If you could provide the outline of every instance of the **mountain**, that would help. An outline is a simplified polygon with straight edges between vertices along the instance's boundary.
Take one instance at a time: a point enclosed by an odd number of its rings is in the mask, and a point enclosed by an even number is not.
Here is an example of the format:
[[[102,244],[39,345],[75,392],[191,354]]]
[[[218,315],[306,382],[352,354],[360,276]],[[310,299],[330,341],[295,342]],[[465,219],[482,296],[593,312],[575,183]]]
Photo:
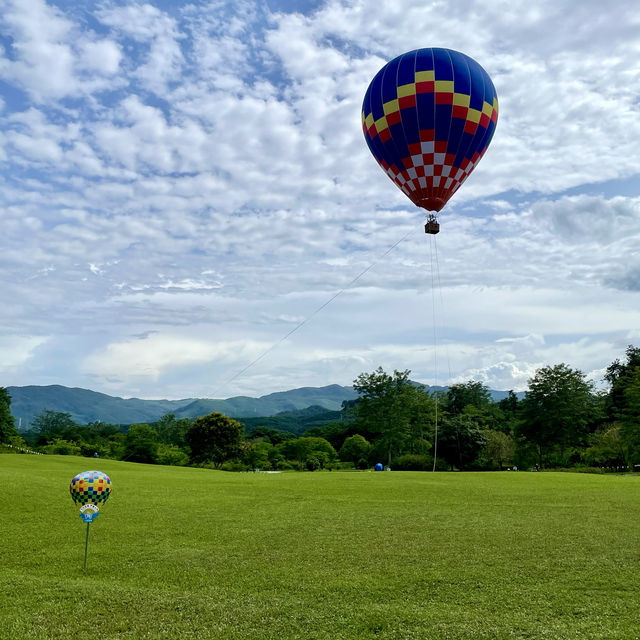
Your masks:
[[[304,409],[285,411],[272,416],[252,417],[238,417],[237,419],[245,425],[247,433],[254,431],[258,427],[263,427],[279,431],[289,432],[297,435],[301,435],[310,429],[325,427],[332,423],[341,421],[343,415],[341,411],[332,411],[316,405],[304,408]]]
[[[282,412],[300,410],[312,406],[316,406],[333,411],[338,411],[341,407],[343,401],[354,399],[358,396],[353,388],[337,385],[330,385],[323,387],[305,387],[283,392],[278,392],[255,398],[240,396],[224,400],[197,399],[175,412],[176,417],[194,417],[208,414],[214,411],[219,411],[231,417],[255,417],[272,416]]]
[[[295,412],[312,407],[330,411],[339,411],[343,401],[355,399],[357,395],[353,388],[334,384],[323,387],[304,387],[287,391],[273,393],[257,398],[242,396],[223,399],[146,400],[134,398],[124,399],[80,388],[71,388],[58,385],[42,386],[7,386],[11,399],[11,411],[20,430],[27,430],[34,417],[46,410],[69,413],[76,423],[83,424],[99,420],[110,424],[127,424],[153,422],[171,412],[178,418],[192,418],[218,411],[235,418],[248,418],[267,417],[286,412]],[[507,396],[509,392],[492,390],[490,395],[495,402]],[[446,387],[425,387],[430,391],[447,391]]]
[[[70,388],[58,385],[44,386],[6,387],[11,397],[11,411],[20,430],[27,430],[34,417],[46,410],[70,413],[75,423],[84,424],[98,420],[113,424],[128,424],[154,421],[171,412],[179,418],[192,418],[219,411],[231,417],[271,416],[282,412],[303,409],[315,405],[331,411],[339,410],[343,401],[354,399],[357,395],[352,387],[333,385],[319,388],[307,387],[269,394],[258,398],[240,396],[222,400],[203,399],[161,400],[124,399],[80,388]]]
[[[80,388],[71,388],[58,385],[13,387],[6,387],[11,397],[11,411],[20,430],[27,430],[34,417],[46,410],[69,413],[77,424],[85,424],[99,420],[106,423],[117,424],[126,424],[153,421],[168,413],[172,413],[193,401],[193,399],[178,400],[143,400],[135,398],[124,399]]]

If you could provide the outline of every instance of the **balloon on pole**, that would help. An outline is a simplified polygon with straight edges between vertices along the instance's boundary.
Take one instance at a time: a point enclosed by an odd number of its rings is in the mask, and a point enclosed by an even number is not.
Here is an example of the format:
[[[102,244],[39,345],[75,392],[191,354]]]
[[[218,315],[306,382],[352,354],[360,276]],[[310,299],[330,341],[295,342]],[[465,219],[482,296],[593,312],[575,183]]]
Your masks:
[[[112,489],[111,480],[107,475],[100,471],[86,471],[77,475],[73,478],[69,487],[70,494],[76,505],[80,505],[80,516],[87,525],[86,532],[85,545],[84,568],[86,568],[88,547],[89,530],[89,526],[100,514],[99,505],[104,504],[110,495]]]

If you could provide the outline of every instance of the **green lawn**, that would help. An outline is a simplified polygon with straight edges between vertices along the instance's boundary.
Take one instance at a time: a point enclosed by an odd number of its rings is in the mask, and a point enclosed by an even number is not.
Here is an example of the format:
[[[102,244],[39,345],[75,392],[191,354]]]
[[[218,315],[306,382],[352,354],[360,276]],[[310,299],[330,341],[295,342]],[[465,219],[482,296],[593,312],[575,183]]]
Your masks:
[[[261,639],[450,639],[519,638],[640,639],[640,477],[549,473],[326,473],[242,474],[55,456],[0,455],[0,639],[170,638]],[[88,570],[82,570],[85,528],[67,491],[74,474],[95,468],[111,475],[114,492],[91,529]]]

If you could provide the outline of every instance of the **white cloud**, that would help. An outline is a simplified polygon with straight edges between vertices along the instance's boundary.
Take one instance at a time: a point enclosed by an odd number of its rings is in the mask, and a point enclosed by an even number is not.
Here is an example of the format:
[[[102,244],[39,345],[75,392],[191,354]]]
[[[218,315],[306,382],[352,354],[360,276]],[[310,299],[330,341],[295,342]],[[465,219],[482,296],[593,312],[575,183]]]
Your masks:
[[[41,103],[102,90],[110,86],[109,77],[117,71],[120,56],[119,47],[115,42],[97,37],[95,33],[81,29],[80,25],[66,15],[57,7],[42,0],[6,0],[2,28],[10,37],[9,44],[0,60],[0,77],[15,84],[26,91],[36,103]]]
[[[595,373],[622,354],[640,325],[640,206],[637,171],[640,78],[631,63],[640,51],[636,3],[620,0],[613,12],[594,2],[499,3],[491,6],[327,1],[311,13],[273,13],[251,2],[208,2],[179,6],[119,1],[78,13],[59,1],[5,1],[1,22],[0,76],[9,87],[0,114],[0,209],[3,223],[2,298],[14,302],[0,311],[0,330],[11,336],[20,325],[28,336],[50,336],[38,351],[39,360],[16,360],[23,379],[68,382],[140,395],[188,396],[211,393],[271,345],[279,345],[228,387],[228,392],[264,393],[301,384],[349,383],[363,370],[409,368],[424,382],[474,377],[503,388],[521,388],[536,367],[561,359]],[[409,48],[444,45],[473,55],[493,77],[502,104],[497,133],[488,154],[442,215],[442,233],[434,239],[421,233],[422,217],[379,169],[365,146],[360,126],[361,101],[370,78],[389,59]],[[360,275],[361,279],[281,344],[279,339]],[[433,316],[436,320],[439,370],[435,370]],[[409,233],[392,253],[386,250]]]
[[[254,342],[236,341],[220,343],[177,335],[153,333],[140,339],[108,343],[104,348],[87,356],[82,363],[83,370],[89,375],[116,379],[120,381],[144,379],[155,381],[170,368],[176,370],[186,366],[207,363],[213,368],[220,363],[224,364],[238,356],[253,357],[265,346]]]
[[[46,342],[47,338],[42,336],[32,336],[6,333],[0,337],[0,372],[6,379],[10,379],[9,376],[16,374],[17,369],[25,364],[34,357],[34,353],[39,346]]]

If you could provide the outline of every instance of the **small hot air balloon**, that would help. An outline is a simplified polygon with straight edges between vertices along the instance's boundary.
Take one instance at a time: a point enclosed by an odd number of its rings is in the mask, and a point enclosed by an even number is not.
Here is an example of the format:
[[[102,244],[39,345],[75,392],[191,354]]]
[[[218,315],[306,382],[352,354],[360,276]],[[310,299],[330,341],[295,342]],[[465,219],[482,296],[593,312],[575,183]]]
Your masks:
[[[87,562],[87,558],[89,534],[89,526],[99,514],[99,505],[105,503],[111,492],[112,487],[110,478],[105,473],[98,471],[85,471],[77,475],[73,478],[69,487],[71,496],[75,503],[80,505],[80,515],[82,519],[87,525],[86,529],[84,563],[84,567],[86,570]]]
[[[424,48],[405,53],[386,64],[371,81],[364,98],[362,113],[362,125],[366,141],[373,156],[394,183],[418,206],[432,212],[439,212],[470,174],[484,154],[494,134],[498,115],[497,95],[490,77],[478,63],[461,52],[440,48]],[[437,233],[439,228],[435,215],[430,213],[425,228],[426,233]]]
[[[77,475],[73,478],[69,487],[70,493],[72,498],[76,504],[83,505],[90,503],[96,506],[96,507],[107,500],[111,492],[111,480],[107,475],[99,471],[86,471]]]

